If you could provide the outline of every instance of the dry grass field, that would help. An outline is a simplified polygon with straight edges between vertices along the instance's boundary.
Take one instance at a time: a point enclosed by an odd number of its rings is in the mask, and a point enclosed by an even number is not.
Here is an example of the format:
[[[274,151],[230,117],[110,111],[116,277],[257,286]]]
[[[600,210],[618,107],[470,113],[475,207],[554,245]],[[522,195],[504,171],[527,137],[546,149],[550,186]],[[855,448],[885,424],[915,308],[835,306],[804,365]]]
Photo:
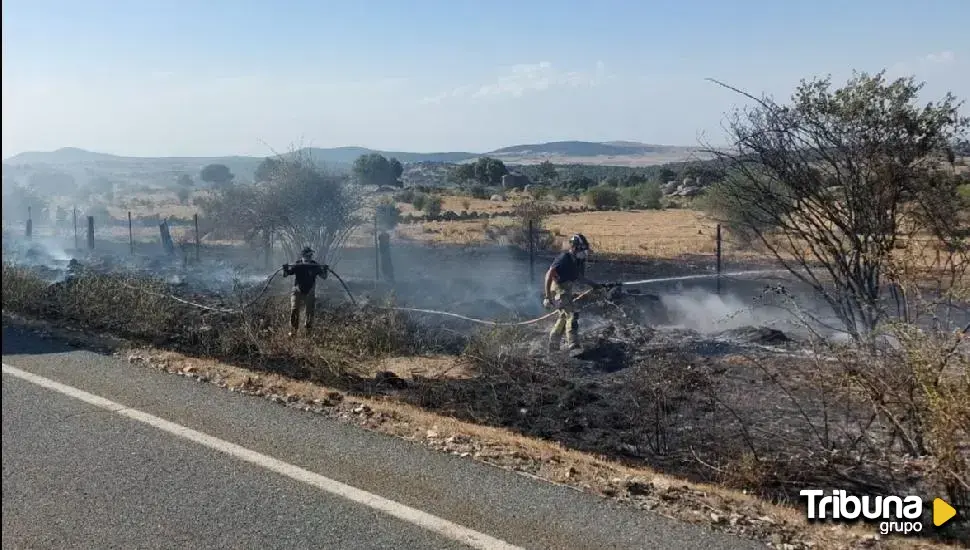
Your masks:
[[[622,257],[634,259],[669,259],[701,255],[713,256],[716,249],[716,220],[704,212],[690,209],[615,211],[587,211],[552,215],[545,219],[544,227],[554,238],[556,248],[564,246],[566,237],[579,231],[588,237],[596,253],[608,257]],[[509,215],[484,219],[452,221],[433,221],[399,225],[393,233],[395,238],[432,245],[449,244],[471,246],[501,243],[503,235],[507,235],[517,222]],[[163,191],[126,198],[122,203],[107,207],[112,216],[119,220],[126,220],[129,209],[134,217],[155,215],[188,219],[200,211],[191,201],[206,192],[199,190],[193,192],[188,204],[180,203],[175,193]],[[512,211],[519,202],[528,198],[524,193],[512,191],[505,194],[505,200],[495,201],[448,194],[440,195],[443,211],[493,214]],[[766,257],[765,252],[736,242],[726,230],[722,236],[722,250],[726,257],[735,260],[752,260]],[[364,224],[346,244],[352,247],[366,247],[374,245],[371,224]],[[937,251],[933,248],[920,245],[917,254],[924,257],[922,263],[928,268],[937,261]],[[157,229],[153,227],[135,227],[135,240],[157,240]],[[194,232],[189,227],[172,227],[173,237],[176,241],[194,240]],[[578,208],[585,205],[580,200],[547,200],[556,208]],[[106,228],[111,237],[127,240],[127,227]],[[398,201],[397,206],[403,215],[422,215],[410,204]]]
[[[515,206],[516,202],[525,198],[521,193],[505,193],[505,201],[493,201],[486,199],[478,199],[465,196],[449,195],[440,195],[442,201],[442,211],[453,211],[457,213],[462,211],[484,213],[490,213],[509,211]],[[570,207],[579,208],[585,204],[580,201],[570,200],[549,201],[557,207]],[[410,204],[398,201],[397,205],[403,215],[411,214],[416,216],[421,214]]]
[[[679,257],[685,255],[714,254],[716,246],[716,222],[701,211],[678,210],[615,211],[594,211],[552,215],[545,222],[545,228],[563,244],[566,237],[577,232],[586,235],[596,253],[620,256],[634,256],[653,259]],[[398,226],[397,236],[420,242],[471,245],[492,242],[488,235],[516,223],[510,218],[495,218],[484,220],[440,221]],[[726,237],[723,242],[724,251],[730,250],[735,255],[756,253],[733,246]]]

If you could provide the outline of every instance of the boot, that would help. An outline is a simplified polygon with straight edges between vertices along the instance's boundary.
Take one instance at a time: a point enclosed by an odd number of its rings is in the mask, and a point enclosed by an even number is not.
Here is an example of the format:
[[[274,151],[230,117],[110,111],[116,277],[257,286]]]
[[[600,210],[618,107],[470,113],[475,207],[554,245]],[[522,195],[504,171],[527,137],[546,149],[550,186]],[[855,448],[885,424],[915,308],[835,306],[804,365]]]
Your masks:
[[[574,339],[568,339],[566,343],[567,345],[567,350],[571,352],[576,352],[581,351],[581,347],[578,342]]]

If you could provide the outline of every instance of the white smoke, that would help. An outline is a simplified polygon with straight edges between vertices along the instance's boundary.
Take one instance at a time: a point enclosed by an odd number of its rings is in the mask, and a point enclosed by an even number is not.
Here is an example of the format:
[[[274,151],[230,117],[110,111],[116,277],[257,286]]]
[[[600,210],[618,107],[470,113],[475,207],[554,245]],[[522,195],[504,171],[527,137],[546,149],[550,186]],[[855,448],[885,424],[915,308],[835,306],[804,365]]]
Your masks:
[[[719,294],[704,289],[696,288],[680,292],[660,294],[660,298],[672,327],[687,329],[703,334],[715,334],[730,330],[751,327],[762,327],[780,330],[787,333],[796,333],[803,336],[818,335],[829,338],[838,335],[838,322],[824,312],[824,305],[815,300],[791,299],[776,304],[759,296],[748,296],[744,298],[730,292]]]

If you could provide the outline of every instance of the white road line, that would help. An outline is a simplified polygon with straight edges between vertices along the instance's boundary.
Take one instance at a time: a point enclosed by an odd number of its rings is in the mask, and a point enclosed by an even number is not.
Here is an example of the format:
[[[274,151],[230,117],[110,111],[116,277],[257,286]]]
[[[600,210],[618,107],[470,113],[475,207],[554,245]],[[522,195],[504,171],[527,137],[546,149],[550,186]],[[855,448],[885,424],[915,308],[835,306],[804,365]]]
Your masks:
[[[364,505],[471,547],[486,550],[520,550],[520,548],[501,540],[363,490],[235,444],[169,421],[142,411],[130,408],[107,399],[3,363],[1,373],[18,378],[151,426],[176,436],[226,454],[320,489],[332,494]]]

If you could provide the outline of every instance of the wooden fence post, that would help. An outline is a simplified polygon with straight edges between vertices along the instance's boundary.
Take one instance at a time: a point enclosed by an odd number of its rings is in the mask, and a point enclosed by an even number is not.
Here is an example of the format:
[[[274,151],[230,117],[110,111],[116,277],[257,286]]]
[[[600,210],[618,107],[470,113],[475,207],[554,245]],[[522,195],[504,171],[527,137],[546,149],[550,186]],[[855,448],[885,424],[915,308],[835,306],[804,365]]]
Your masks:
[[[716,285],[717,293],[721,294],[721,283],[722,261],[722,237],[721,224],[717,224],[716,231]]]
[[[87,219],[88,223],[87,234],[87,246],[89,250],[93,250],[95,247],[94,219],[94,216],[88,216]]]
[[[535,243],[536,239],[534,221],[530,219],[528,223],[529,251],[529,280],[530,284],[535,284]]]
[[[160,238],[163,250],[167,254],[171,256],[175,254],[174,244],[172,240],[167,221],[166,219],[159,224]]]
[[[394,283],[394,272],[391,260],[389,237],[388,232],[382,232],[379,236],[379,246],[380,264],[379,269],[385,280],[391,283]]]
[[[381,281],[381,270],[380,266],[381,260],[381,253],[379,240],[378,221],[378,210],[375,210],[374,219],[374,234],[375,256],[375,281]]]

